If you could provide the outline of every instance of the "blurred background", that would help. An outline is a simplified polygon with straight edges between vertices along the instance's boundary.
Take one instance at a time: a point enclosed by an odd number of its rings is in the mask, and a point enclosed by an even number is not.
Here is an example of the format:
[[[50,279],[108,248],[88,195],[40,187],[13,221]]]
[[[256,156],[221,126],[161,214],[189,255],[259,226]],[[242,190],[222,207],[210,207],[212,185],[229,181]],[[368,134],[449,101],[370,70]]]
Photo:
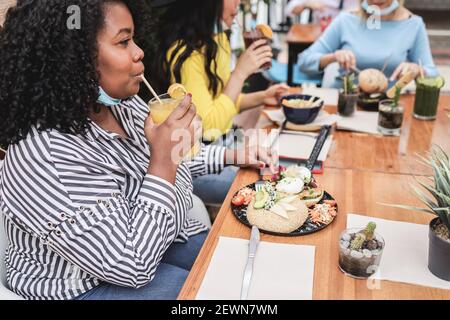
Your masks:
[[[241,0],[241,14],[239,17],[241,25],[233,29],[232,45],[235,50],[242,48],[243,44],[239,38],[239,28],[246,28],[253,25],[261,23],[269,24],[275,32],[275,37],[273,45],[278,53],[277,60],[282,63],[287,63],[288,57],[288,46],[285,40],[291,26],[295,23],[301,23],[306,24],[310,22],[310,16],[313,14],[307,10],[297,17],[290,17],[285,14],[285,9],[290,0]],[[430,41],[433,57],[441,75],[446,79],[446,84],[442,91],[450,92],[450,0],[405,0],[405,6],[414,13],[421,16],[425,21]]]

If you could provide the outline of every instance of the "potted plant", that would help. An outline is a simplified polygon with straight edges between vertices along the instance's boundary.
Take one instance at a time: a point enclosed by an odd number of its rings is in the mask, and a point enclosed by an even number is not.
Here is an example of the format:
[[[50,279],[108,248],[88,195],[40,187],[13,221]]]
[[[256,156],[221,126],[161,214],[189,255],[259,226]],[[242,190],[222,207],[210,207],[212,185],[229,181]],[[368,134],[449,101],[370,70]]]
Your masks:
[[[403,209],[425,212],[437,216],[429,223],[429,246],[428,269],[435,275],[443,280],[450,281],[450,158],[441,147],[434,146],[430,152],[427,158],[421,158],[423,163],[432,169],[433,175],[428,179],[433,183],[429,184],[416,180],[430,195],[428,195],[416,187],[412,186],[413,190],[419,199],[425,204],[427,208],[399,205],[393,205]]]
[[[358,99],[358,91],[357,87],[354,82],[355,82],[355,75],[353,73],[343,76],[343,90],[342,88],[339,93],[338,108],[338,113],[344,116],[349,116],[353,114],[355,110]]]
[[[403,120],[404,108],[400,101],[400,95],[401,89],[400,87],[396,87],[394,99],[387,99],[380,101],[379,106],[378,131],[385,135],[399,135]]]
[[[376,225],[374,222],[369,222],[364,229],[353,228],[344,230],[341,234],[340,239],[339,262],[339,268],[346,274],[355,278],[367,278],[377,271],[380,263],[383,250],[385,245],[384,240],[379,234],[375,233]]]

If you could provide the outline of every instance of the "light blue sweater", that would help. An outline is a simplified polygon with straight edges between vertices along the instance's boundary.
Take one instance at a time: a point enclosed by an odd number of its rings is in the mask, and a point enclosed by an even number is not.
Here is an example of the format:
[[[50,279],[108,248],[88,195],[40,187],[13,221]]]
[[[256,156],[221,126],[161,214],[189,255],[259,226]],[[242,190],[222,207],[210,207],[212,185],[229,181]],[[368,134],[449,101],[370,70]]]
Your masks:
[[[311,74],[322,72],[319,68],[320,58],[325,54],[332,53],[340,49],[350,50],[355,54],[357,66],[360,70],[371,68],[382,69],[386,59],[391,56],[384,74],[389,78],[400,63],[405,62],[417,63],[421,60],[427,76],[435,77],[439,74],[433,61],[425,25],[421,17],[414,15],[408,19],[400,21],[381,21],[378,29],[369,28],[365,20],[353,13],[342,12],[332,23],[318,40],[309,48],[299,55],[298,63],[302,71]],[[333,87],[338,88],[342,85],[335,81]]]

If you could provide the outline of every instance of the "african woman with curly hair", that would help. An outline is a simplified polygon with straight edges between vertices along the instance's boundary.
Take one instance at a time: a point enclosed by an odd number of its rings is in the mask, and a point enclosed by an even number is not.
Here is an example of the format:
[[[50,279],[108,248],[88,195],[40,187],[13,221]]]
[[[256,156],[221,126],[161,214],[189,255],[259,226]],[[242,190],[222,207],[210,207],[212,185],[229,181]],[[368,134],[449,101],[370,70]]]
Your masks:
[[[232,163],[237,153],[220,147],[204,146],[193,162],[180,162],[172,156],[172,149],[180,143],[190,148],[194,143],[199,120],[189,94],[164,123],[156,126],[148,115],[147,106],[137,95],[144,71],[143,52],[134,40],[143,30],[140,23],[146,10],[138,7],[140,1],[100,0],[19,0],[16,6],[8,11],[0,38],[0,144],[7,152],[0,174],[0,209],[8,241],[6,257],[7,280],[10,290],[28,299],[172,299],[176,297],[205,238],[208,221],[200,222],[191,216],[201,210],[192,196],[192,177],[220,172],[226,162]],[[270,163],[271,159],[264,149],[246,152],[246,164],[258,165],[256,160]],[[171,137],[172,131],[185,128],[192,141],[175,141]],[[70,18],[79,14],[79,25],[69,23]]]

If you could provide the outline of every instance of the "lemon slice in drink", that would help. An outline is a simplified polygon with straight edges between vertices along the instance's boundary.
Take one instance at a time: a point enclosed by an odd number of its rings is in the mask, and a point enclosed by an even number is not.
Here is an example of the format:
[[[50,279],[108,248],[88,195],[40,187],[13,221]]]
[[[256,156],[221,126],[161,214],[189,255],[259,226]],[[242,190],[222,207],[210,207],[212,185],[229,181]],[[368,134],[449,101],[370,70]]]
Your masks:
[[[419,78],[417,81],[418,83],[429,87],[433,87],[438,89],[442,88],[445,84],[445,81],[443,77],[439,76],[437,77],[429,77]]]
[[[273,35],[273,32],[271,28],[266,24],[258,24],[256,27],[262,34],[265,38],[272,39]]]
[[[440,89],[445,85],[445,79],[441,76],[440,76],[436,78],[435,82],[435,86]]]
[[[170,96],[171,98],[176,99],[183,99],[187,92],[185,88],[182,84],[177,83],[174,83],[168,88],[167,92]]]

